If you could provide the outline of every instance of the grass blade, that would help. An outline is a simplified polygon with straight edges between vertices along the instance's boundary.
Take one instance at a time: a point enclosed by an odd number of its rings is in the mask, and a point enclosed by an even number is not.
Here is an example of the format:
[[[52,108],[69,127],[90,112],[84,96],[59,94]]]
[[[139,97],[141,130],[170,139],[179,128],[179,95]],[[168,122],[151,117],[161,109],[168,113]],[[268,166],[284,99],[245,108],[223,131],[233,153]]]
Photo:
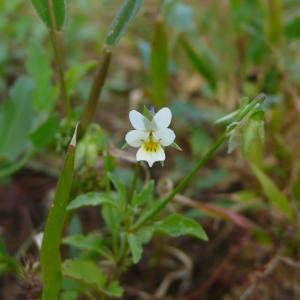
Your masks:
[[[76,128],[66,156],[64,165],[56,190],[54,200],[47,219],[45,228],[41,251],[41,263],[43,279],[43,293],[42,300],[58,299],[58,295],[60,290],[62,278],[60,247],[61,236],[66,215],[66,208],[68,203],[73,180],[74,162],[76,143],[77,128]]]
[[[65,16],[66,12],[65,11],[66,5],[65,0],[32,0],[32,3],[37,12],[39,16],[49,29],[50,27],[51,29],[51,13],[49,9],[49,2],[52,5],[55,19],[55,28],[56,30],[60,30],[64,24]]]
[[[155,28],[154,35],[152,43],[152,48],[150,62],[150,72],[152,84],[151,94],[153,99],[152,99],[154,104],[159,107],[165,105],[167,96],[168,76],[168,51],[167,34],[165,30],[163,22],[158,21]]]
[[[120,9],[113,21],[108,31],[106,39],[106,43],[108,46],[115,47],[126,30],[131,22],[137,14],[139,10],[143,3],[143,0],[127,0],[124,4]]]

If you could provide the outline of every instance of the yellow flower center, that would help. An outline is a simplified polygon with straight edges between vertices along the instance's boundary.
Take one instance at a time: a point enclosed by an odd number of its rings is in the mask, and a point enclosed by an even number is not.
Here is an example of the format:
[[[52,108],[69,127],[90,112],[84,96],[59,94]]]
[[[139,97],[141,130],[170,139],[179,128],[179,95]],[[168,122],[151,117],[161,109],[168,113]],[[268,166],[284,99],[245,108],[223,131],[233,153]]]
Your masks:
[[[159,148],[160,144],[159,142],[156,142],[151,139],[149,140],[144,142],[143,146],[146,151],[151,152],[157,152]]]

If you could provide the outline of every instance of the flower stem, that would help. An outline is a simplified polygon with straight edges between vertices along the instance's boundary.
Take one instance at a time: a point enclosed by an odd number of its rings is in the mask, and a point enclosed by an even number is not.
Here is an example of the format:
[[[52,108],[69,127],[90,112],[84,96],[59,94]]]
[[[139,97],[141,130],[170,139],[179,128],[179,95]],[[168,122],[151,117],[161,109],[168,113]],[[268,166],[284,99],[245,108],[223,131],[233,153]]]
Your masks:
[[[108,71],[111,59],[112,52],[108,46],[104,46],[101,53],[99,63],[97,68],[96,73],[92,86],[90,93],[89,98],[85,106],[84,111],[81,118],[81,131],[84,131],[91,121],[93,117],[97,107],[98,99],[101,93]]]
[[[132,221],[131,218],[130,213],[128,216],[128,206],[132,200],[136,186],[137,181],[140,171],[140,163],[138,162],[137,161],[130,188],[128,192],[128,193],[125,205],[124,214],[124,223],[125,233],[121,235],[121,247],[120,254],[117,261],[119,266],[120,265],[121,265],[128,252],[128,245],[127,236],[128,232],[130,229]]]
[[[139,174],[140,168],[140,164],[138,161],[136,164],[134,173],[132,179],[131,185],[128,192],[126,200],[124,204],[124,224],[126,232],[129,231],[132,223],[131,217],[129,213],[128,212],[128,207],[130,204],[132,200],[136,186],[137,181]]]
[[[131,202],[135,189],[139,173],[140,169],[140,164],[138,161],[136,164],[134,173],[131,184],[128,194],[127,199],[127,204]]]
[[[55,60],[58,72],[61,91],[63,97],[65,109],[65,112],[69,120],[71,119],[71,106],[70,99],[68,96],[67,91],[64,74],[64,70],[63,59],[57,36],[56,23],[56,19],[54,11],[53,6],[52,0],[48,0],[48,6],[50,14],[51,27],[50,32],[50,37],[52,45],[54,52]]]
[[[165,208],[168,203],[174,198],[176,194],[182,191],[205,164],[210,158],[214,156],[217,151],[223,144],[227,139],[228,134],[233,128],[229,129],[228,126],[226,129],[215,142],[201,159],[197,162],[195,166],[179,183],[172,192],[161,201],[151,210],[139,219],[133,227],[134,232],[151,220],[159,214],[161,210]],[[247,116],[248,114],[256,105],[264,100],[265,96],[261,94],[254,99],[240,114],[238,114],[234,122],[239,122]]]

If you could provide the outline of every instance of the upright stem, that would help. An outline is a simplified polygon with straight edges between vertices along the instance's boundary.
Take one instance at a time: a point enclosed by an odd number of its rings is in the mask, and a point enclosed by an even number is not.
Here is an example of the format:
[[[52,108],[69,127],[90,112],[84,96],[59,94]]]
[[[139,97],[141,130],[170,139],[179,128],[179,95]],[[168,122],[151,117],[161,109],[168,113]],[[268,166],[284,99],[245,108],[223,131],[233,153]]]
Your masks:
[[[127,199],[127,203],[129,203],[132,199],[136,185],[140,169],[140,164],[141,163],[137,162],[135,168],[134,174],[132,180],[132,181],[128,194]]]
[[[69,120],[71,117],[71,109],[70,98],[68,97],[65,80],[64,73],[64,67],[62,55],[57,36],[56,25],[56,19],[54,11],[53,6],[52,0],[48,0],[48,6],[50,14],[51,27],[50,32],[50,37],[54,52],[55,59],[58,72],[61,91],[63,98],[64,102],[65,112]]]
[[[139,219],[133,227],[133,231],[138,229],[156,216],[161,210],[165,208],[168,203],[174,198],[176,194],[182,191],[188,184],[191,180],[199,171],[203,166],[216,152],[225,141],[226,141],[228,134],[231,130],[226,129],[201,159],[197,162],[195,166],[179,183],[171,193],[167,196],[160,202],[151,210]],[[235,122],[240,122],[243,118],[247,116],[250,111],[260,102],[264,100],[264,95],[260,95],[254,99],[248,106],[248,107],[241,111],[242,112],[236,116]]]
[[[128,249],[127,235],[129,230],[130,230],[132,220],[127,216],[128,210],[128,206],[130,203],[134,194],[138,177],[139,175],[140,167],[140,163],[138,162],[137,161],[130,188],[128,192],[128,193],[125,205],[124,216],[124,221],[125,233],[123,237],[121,236],[122,239],[121,248],[120,254],[118,260],[118,264],[120,265],[126,256]]]
[[[89,98],[85,106],[83,114],[81,118],[81,131],[83,130],[84,131],[91,121],[93,117],[97,107],[98,99],[101,93],[108,71],[111,59],[111,50],[106,46],[105,45],[101,52],[100,59],[95,76]]]

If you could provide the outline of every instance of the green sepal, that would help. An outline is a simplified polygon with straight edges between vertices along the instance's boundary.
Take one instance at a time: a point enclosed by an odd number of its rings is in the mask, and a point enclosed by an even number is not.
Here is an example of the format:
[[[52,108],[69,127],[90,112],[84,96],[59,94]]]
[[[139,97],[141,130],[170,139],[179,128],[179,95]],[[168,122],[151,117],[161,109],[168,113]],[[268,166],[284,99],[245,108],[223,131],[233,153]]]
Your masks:
[[[123,150],[128,147],[128,143],[126,142],[122,145],[121,150]]]
[[[183,151],[181,147],[175,142],[173,142],[170,146],[174,148],[179,151]]]

